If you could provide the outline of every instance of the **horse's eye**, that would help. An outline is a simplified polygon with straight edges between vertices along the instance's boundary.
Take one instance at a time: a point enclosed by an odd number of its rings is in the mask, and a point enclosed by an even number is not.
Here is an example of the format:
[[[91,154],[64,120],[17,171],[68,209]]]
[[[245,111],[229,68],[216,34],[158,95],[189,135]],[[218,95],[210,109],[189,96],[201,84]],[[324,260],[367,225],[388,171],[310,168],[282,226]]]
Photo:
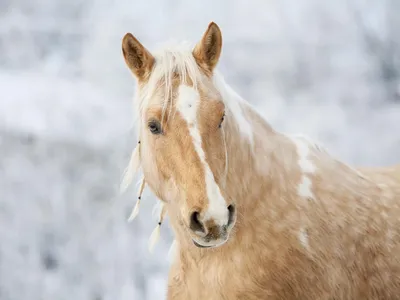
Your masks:
[[[225,117],[225,113],[224,113],[221,119],[219,126],[220,129],[221,127]]]
[[[150,121],[148,125],[149,129],[152,134],[161,134],[162,132],[160,123],[156,121]]]

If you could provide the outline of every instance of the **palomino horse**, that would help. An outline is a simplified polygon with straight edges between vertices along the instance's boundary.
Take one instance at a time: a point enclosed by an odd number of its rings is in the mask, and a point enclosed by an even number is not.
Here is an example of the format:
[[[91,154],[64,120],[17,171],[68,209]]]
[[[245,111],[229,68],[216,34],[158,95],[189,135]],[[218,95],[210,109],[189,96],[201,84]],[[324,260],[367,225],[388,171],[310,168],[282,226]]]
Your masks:
[[[358,170],[350,167],[334,158],[321,147],[302,136],[289,136],[275,131],[257,112],[227,85],[215,68],[221,55],[222,39],[221,31],[215,23],[211,23],[199,43],[192,48],[185,45],[176,45],[152,54],[129,32],[123,39],[122,48],[126,64],[137,79],[138,86],[134,104],[137,115],[139,144],[128,169],[128,180],[140,165],[144,176],[141,189],[147,184],[164,205],[176,237],[176,250],[169,276],[167,299],[181,300],[196,299],[316,299],[345,300],[400,299],[400,167]]]

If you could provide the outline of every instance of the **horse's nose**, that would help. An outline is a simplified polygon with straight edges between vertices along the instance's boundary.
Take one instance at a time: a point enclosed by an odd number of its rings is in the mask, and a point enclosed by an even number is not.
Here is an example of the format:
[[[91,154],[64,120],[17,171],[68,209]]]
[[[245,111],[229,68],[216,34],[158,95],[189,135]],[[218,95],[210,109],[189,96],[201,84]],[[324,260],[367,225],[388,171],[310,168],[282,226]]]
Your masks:
[[[228,209],[229,213],[228,222],[227,226],[229,227],[230,225],[231,227],[232,223],[233,225],[236,218],[236,209],[234,205],[232,204],[230,205],[229,205],[227,209]]]
[[[200,213],[197,211],[196,211],[192,213],[190,219],[190,228],[193,232],[197,233],[206,234],[206,231],[205,226],[202,220],[200,220]]]
[[[193,211],[190,217],[190,223],[189,225],[191,230],[195,233],[202,235],[206,235],[209,233],[210,229],[207,223],[204,219],[201,218],[201,213],[198,211]],[[210,220],[215,221],[211,223],[215,225],[216,221],[221,227],[230,227],[234,222],[236,218],[236,211],[235,206],[231,204],[227,208],[227,215],[226,213],[225,217],[223,222],[218,222],[220,220],[217,220],[211,216]],[[226,215],[229,217],[227,218],[226,219]]]

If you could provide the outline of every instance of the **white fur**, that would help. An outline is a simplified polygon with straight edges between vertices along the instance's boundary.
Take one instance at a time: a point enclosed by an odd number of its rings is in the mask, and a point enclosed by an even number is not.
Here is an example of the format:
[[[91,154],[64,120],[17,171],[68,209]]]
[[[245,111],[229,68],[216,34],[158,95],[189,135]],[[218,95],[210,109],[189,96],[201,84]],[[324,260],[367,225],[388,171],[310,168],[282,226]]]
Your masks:
[[[319,148],[315,148],[314,144],[311,144],[308,139],[300,136],[296,136],[298,137],[293,137],[293,141],[296,146],[296,150],[298,155],[298,164],[300,168],[301,174],[301,179],[298,185],[297,190],[299,196],[305,199],[311,200],[315,200],[315,197],[312,191],[312,179],[308,176],[316,172],[316,168],[312,161],[310,157],[310,144],[313,145],[313,149],[321,150]],[[307,232],[305,228],[300,228],[298,238],[300,242],[305,249],[309,250],[309,240]]]
[[[300,184],[298,186],[298,195],[304,198],[309,199],[315,199],[314,195],[312,191],[312,183],[311,179],[307,176],[303,174],[301,180]]]
[[[304,248],[308,249],[309,248],[308,235],[305,229],[303,228],[301,228],[299,234],[299,239]]]
[[[208,165],[205,165],[206,173],[206,185],[209,202],[208,209],[205,216],[205,220],[213,219],[218,224],[222,226],[227,225],[229,216],[229,212],[227,208],[227,204],[225,200],[222,196],[219,187],[216,183],[213,175]]]
[[[310,149],[308,140],[301,137],[294,137],[293,140],[296,146],[297,153],[299,157],[298,162],[302,176],[298,186],[298,192],[299,196],[308,199],[315,199],[314,195],[312,191],[312,181],[308,175],[315,173],[316,169],[315,166],[310,158]]]
[[[311,160],[310,161],[309,156],[310,150],[308,142],[306,142],[306,140],[299,139],[295,139],[295,143],[297,148],[298,156],[299,154],[299,160],[298,162],[302,172],[307,173],[314,173],[315,171],[315,167]]]
[[[206,213],[205,219],[214,219],[214,221],[220,225],[226,225],[228,221],[228,213],[226,201],[222,196],[219,188],[215,181],[213,174],[205,158],[205,154],[202,145],[202,141],[198,125],[197,119],[200,97],[197,91],[193,88],[185,85],[180,85],[178,93],[177,106],[177,110],[186,121],[188,125],[189,131],[192,138],[195,149],[204,168],[205,174],[205,180],[208,199],[208,209]]]

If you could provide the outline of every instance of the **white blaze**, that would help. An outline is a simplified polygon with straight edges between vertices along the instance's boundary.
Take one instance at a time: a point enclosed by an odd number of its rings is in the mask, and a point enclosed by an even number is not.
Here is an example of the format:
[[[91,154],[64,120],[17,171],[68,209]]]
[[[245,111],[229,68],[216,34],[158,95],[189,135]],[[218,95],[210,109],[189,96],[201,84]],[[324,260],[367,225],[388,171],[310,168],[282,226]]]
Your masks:
[[[178,90],[177,110],[179,111],[181,115],[187,122],[190,134],[192,138],[195,149],[204,168],[206,189],[208,198],[208,210],[205,216],[206,219],[214,219],[216,223],[222,226],[227,224],[228,220],[228,213],[226,201],[222,196],[219,188],[215,181],[213,174],[208,164],[205,159],[205,154],[202,145],[202,141],[198,125],[197,118],[200,101],[200,96],[194,88],[185,85],[181,85]]]

